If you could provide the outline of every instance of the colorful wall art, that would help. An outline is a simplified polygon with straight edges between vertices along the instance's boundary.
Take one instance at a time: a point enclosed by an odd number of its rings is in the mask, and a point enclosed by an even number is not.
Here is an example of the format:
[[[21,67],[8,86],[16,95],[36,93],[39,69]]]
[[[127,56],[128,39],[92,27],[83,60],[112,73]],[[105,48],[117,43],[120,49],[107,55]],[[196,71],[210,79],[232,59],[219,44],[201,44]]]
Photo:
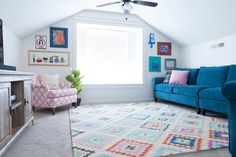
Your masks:
[[[165,59],[165,70],[172,70],[176,69],[176,59]]]
[[[29,50],[28,59],[29,65],[35,65],[52,66],[69,66],[69,52],[63,52],[45,51],[41,51]]]
[[[37,35],[35,37],[35,48],[38,49],[47,49],[47,36]]]
[[[68,48],[68,28],[52,27],[50,27],[50,47],[59,48]]]
[[[153,56],[149,56],[149,72],[161,72],[161,57]]]
[[[154,33],[150,33],[149,36],[149,42],[150,48],[153,48],[153,46],[155,43],[155,37]]]
[[[171,43],[169,42],[158,42],[157,46],[158,54],[159,55],[171,55]]]

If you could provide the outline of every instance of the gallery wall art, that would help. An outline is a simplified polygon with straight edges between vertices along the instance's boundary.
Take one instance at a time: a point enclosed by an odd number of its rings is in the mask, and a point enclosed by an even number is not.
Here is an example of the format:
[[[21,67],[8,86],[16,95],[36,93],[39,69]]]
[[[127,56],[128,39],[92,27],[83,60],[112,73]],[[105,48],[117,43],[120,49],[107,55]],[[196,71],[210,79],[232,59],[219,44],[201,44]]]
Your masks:
[[[149,43],[150,48],[153,48],[153,46],[155,43],[155,34],[154,33],[150,33],[149,36],[149,40],[148,45]]]
[[[153,56],[149,56],[149,72],[161,72],[161,57]]]
[[[47,51],[43,51],[29,50],[28,53],[28,63],[29,65],[42,66],[69,66],[69,52],[65,52]]]
[[[47,49],[47,36],[37,35],[35,37],[35,48],[38,49]]]
[[[171,53],[171,48],[172,50],[171,42],[159,42],[157,43],[157,47],[158,53],[156,54],[161,55],[169,55],[170,57]]]
[[[172,70],[176,69],[176,59],[165,59],[165,70]]]
[[[50,47],[59,48],[68,48],[68,28],[54,27],[50,27]]]

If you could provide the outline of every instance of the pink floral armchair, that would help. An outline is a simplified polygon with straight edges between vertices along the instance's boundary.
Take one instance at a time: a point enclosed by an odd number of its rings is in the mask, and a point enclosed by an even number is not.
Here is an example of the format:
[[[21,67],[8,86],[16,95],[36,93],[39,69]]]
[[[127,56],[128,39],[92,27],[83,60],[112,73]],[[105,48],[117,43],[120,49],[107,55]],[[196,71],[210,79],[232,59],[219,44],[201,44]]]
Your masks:
[[[32,100],[33,110],[35,107],[40,108],[50,108],[52,111],[53,116],[55,113],[55,108],[61,106],[71,104],[76,107],[77,107],[77,91],[75,88],[71,88],[70,85],[70,83],[63,82],[59,84],[60,88],[55,90],[49,89],[49,87],[43,83],[41,82],[40,77],[38,74],[34,76],[32,82]]]

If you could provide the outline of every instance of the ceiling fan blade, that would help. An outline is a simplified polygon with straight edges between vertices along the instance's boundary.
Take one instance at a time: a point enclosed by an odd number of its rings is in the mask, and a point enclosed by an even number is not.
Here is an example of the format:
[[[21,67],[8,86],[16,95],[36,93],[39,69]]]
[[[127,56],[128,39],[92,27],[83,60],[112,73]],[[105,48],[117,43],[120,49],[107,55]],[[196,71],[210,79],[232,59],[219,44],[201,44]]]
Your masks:
[[[116,1],[118,2],[113,2],[99,5],[95,6],[97,7],[102,7],[115,4],[122,3],[121,1]]]
[[[155,7],[159,4],[154,2],[150,2],[144,1],[135,0],[133,1],[129,1],[135,4],[143,5],[153,7]]]

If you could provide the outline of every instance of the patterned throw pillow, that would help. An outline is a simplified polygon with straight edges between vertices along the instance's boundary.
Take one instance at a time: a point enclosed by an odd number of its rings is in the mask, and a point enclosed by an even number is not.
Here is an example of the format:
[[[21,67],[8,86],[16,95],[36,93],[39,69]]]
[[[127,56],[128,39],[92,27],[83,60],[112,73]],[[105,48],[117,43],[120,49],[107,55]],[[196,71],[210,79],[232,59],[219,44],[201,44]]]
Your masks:
[[[42,84],[44,84],[50,88],[48,89],[59,89],[59,75],[57,74],[40,74],[40,79]]]
[[[169,84],[170,79],[171,75],[171,71],[167,71],[166,74],[166,76],[163,82],[163,84]]]

